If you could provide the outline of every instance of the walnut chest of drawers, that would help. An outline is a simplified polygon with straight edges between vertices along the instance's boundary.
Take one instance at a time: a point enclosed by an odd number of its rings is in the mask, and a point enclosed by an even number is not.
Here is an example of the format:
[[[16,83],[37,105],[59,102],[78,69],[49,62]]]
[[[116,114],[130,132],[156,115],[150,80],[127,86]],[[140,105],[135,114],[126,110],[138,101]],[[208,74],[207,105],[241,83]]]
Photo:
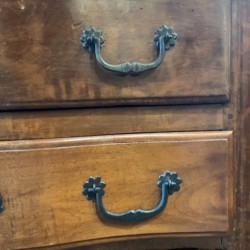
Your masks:
[[[162,249],[185,248],[220,249],[248,249],[248,225],[249,133],[248,68],[249,56],[244,51],[249,52],[250,37],[248,11],[250,7],[247,0],[133,0],[111,1],[91,0],[22,0],[18,1],[4,0],[0,2],[0,162],[0,249]]]

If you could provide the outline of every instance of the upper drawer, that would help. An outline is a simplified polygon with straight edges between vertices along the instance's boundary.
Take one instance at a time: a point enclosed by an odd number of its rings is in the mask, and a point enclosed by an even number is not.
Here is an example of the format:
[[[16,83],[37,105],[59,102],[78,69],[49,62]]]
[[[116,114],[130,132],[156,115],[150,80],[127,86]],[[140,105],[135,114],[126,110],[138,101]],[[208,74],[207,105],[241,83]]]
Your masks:
[[[107,1],[95,0],[41,0],[35,0],[17,1],[8,0],[0,2],[0,23],[1,27],[0,48],[0,109],[25,108],[65,107],[82,106],[164,104],[191,103],[221,103],[228,100],[229,92],[230,37],[231,9],[231,0],[161,0],[149,1],[111,0]],[[101,53],[104,59],[111,64],[136,61],[146,63],[154,61],[158,53],[154,40],[154,31],[163,25],[172,26],[177,34],[176,45],[167,50],[162,63],[154,70],[134,76],[121,76],[105,71],[96,63],[95,56],[82,47],[80,39],[83,29],[92,26],[102,30],[105,40]]]

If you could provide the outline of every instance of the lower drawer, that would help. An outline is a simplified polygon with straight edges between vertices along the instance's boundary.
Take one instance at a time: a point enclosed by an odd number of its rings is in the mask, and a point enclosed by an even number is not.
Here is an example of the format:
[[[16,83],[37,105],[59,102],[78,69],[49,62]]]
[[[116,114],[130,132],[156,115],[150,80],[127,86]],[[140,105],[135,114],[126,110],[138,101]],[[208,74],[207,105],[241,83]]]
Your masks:
[[[37,140],[5,142],[0,142],[0,177],[0,191],[2,195],[4,209],[0,216],[0,249],[15,249],[61,245],[66,243],[89,244],[94,240],[103,240],[110,241],[125,237],[132,238],[141,235],[168,235],[192,233],[213,234],[222,235],[230,231],[230,215],[232,208],[232,202],[231,149],[232,132],[198,132],[196,133],[168,133],[91,137],[68,139]],[[147,210],[156,207],[161,199],[161,191],[157,186],[158,176],[167,170],[178,173],[182,180],[179,190],[169,197],[167,205],[164,210],[150,219],[139,223],[114,222],[97,216],[96,203],[88,201],[82,193],[83,183],[91,176],[101,176],[106,183],[105,194],[102,198],[104,206],[107,210],[118,213],[128,210],[141,208]]]

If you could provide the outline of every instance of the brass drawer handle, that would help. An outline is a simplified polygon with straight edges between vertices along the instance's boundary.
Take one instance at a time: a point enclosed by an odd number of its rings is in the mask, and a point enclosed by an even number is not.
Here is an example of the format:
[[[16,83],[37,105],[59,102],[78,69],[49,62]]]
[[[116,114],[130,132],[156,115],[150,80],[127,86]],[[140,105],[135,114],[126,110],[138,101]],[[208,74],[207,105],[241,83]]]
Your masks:
[[[131,210],[121,213],[113,213],[106,210],[103,205],[102,198],[104,194],[104,189],[106,185],[105,183],[101,181],[101,177],[97,177],[95,178],[91,177],[83,184],[83,188],[84,188],[82,193],[86,196],[88,200],[96,200],[96,208],[98,213],[100,217],[106,219],[119,222],[126,222],[128,223],[139,222],[147,220],[161,212],[167,204],[168,196],[173,194],[174,192],[179,191],[182,180],[178,177],[177,173],[167,171],[160,176],[159,175],[159,180],[157,184],[161,191],[161,200],[156,207],[150,210],[145,210],[139,209],[135,210]]]
[[[102,57],[100,52],[101,46],[105,41],[102,35],[102,31],[97,29],[93,27],[90,27],[84,30],[81,36],[80,41],[83,47],[87,49],[91,52],[95,52],[96,59],[100,66],[112,72],[116,72],[120,74],[132,74],[130,75],[136,74],[153,69],[159,66],[163,60],[165,54],[165,50],[168,50],[170,47],[175,45],[175,39],[177,38],[177,34],[174,32],[173,28],[170,28],[163,24],[159,29],[155,31],[154,38],[158,52],[158,56],[154,62],[148,64],[137,62],[127,62],[120,64],[115,65],[107,63]]]

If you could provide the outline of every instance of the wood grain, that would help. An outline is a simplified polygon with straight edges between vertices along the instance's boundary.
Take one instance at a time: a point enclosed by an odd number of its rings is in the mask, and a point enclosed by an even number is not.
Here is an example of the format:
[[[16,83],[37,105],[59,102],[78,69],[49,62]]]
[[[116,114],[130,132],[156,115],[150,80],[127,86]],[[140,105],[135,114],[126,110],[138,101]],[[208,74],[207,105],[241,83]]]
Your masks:
[[[219,130],[228,129],[224,120],[224,108],[219,105],[208,105],[206,106],[191,106],[187,109],[185,106],[173,107],[141,107],[94,109],[83,109],[52,111],[33,111],[11,112],[4,112],[0,113],[0,140],[14,140],[52,138],[58,138],[97,135],[106,135],[126,133],[160,132],[173,131],[190,131],[213,130]]]
[[[10,248],[19,249],[33,247],[52,246],[68,243],[80,242],[84,245],[92,240],[101,239],[113,240],[124,237],[136,237],[143,235],[165,234],[170,235],[183,233],[224,235],[230,232],[229,216],[232,205],[232,191],[230,171],[232,166],[231,132],[198,132],[196,133],[173,133],[88,137],[82,138],[16,141],[0,143],[0,161],[5,163],[0,166],[0,189],[4,199],[5,212],[0,215],[0,245],[3,249]],[[130,209],[141,208],[147,209],[155,206],[159,200],[159,191],[156,185],[157,178],[164,170],[177,171],[183,180],[181,191],[170,197],[167,207],[160,215],[149,221],[133,225],[124,225],[100,220],[96,215],[95,204],[88,201],[81,195],[82,183],[90,176],[100,175],[107,184],[104,205],[111,211],[119,212]]]
[[[93,0],[80,1],[76,0],[31,0],[19,1],[5,0],[0,2],[0,20],[1,26],[0,49],[0,109],[77,107],[86,106],[148,105],[155,104],[222,103],[229,101],[229,91],[231,15],[231,0],[174,0],[162,0],[148,1],[111,0],[107,1]],[[154,30],[164,24],[173,26],[179,36],[175,47],[167,52],[163,63],[157,70],[134,77],[122,77],[107,73],[96,64],[94,56],[85,51],[80,45],[79,38],[83,29],[89,26],[95,26],[103,30],[106,40],[102,52],[104,58],[111,63],[118,63],[124,61],[132,61],[151,62],[156,56],[156,51],[153,39]]]
[[[239,53],[240,57],[239,66],[239,79],[241,84],[239,85],[240,91],[240,103],[239,128],[241,132],[239,139],[240,144],[239,161],[239,175],[238,208],[238,218],[237,222],[238,228],[238,232],[236,240],[237,245],[240,250],[250,249],[250,97],[250,29],[250,19],[249,15],[250,11],[250,2],[247,0],[238,0],[239,8],[239,32],[240,36],[239,47]]]
[[[130,250],[165,250],[169,249],[174,250],[172,249],[193,250],[200,249],[207,250],[211,249],[213,250],[218,249],[222,249],[222,242],[220,237],[199,235],[198,237],[191,236],[189,237],[179,235],[179,237],[170,237],[158,236],[156,237],[138,236],[134,239],[128,239],[124,238],[122,239],[118,239],[114,242],[107,242],[107,240],[98,240],[98,243],[94,243],[96,242],[92,240],[90,245],[81,246],[84,243],[80,242],[71,244],[66,244],[54,246],[52,249],[57,250],[65,249],[72,250],[115,250],[119,249]],[[51,247],[45,247],[40,249],[46,250],[45,249],[51,250]],[[206,248],[204,248],[204,242],[206,242]],[[80,247],[77,247],[78,244]]]

